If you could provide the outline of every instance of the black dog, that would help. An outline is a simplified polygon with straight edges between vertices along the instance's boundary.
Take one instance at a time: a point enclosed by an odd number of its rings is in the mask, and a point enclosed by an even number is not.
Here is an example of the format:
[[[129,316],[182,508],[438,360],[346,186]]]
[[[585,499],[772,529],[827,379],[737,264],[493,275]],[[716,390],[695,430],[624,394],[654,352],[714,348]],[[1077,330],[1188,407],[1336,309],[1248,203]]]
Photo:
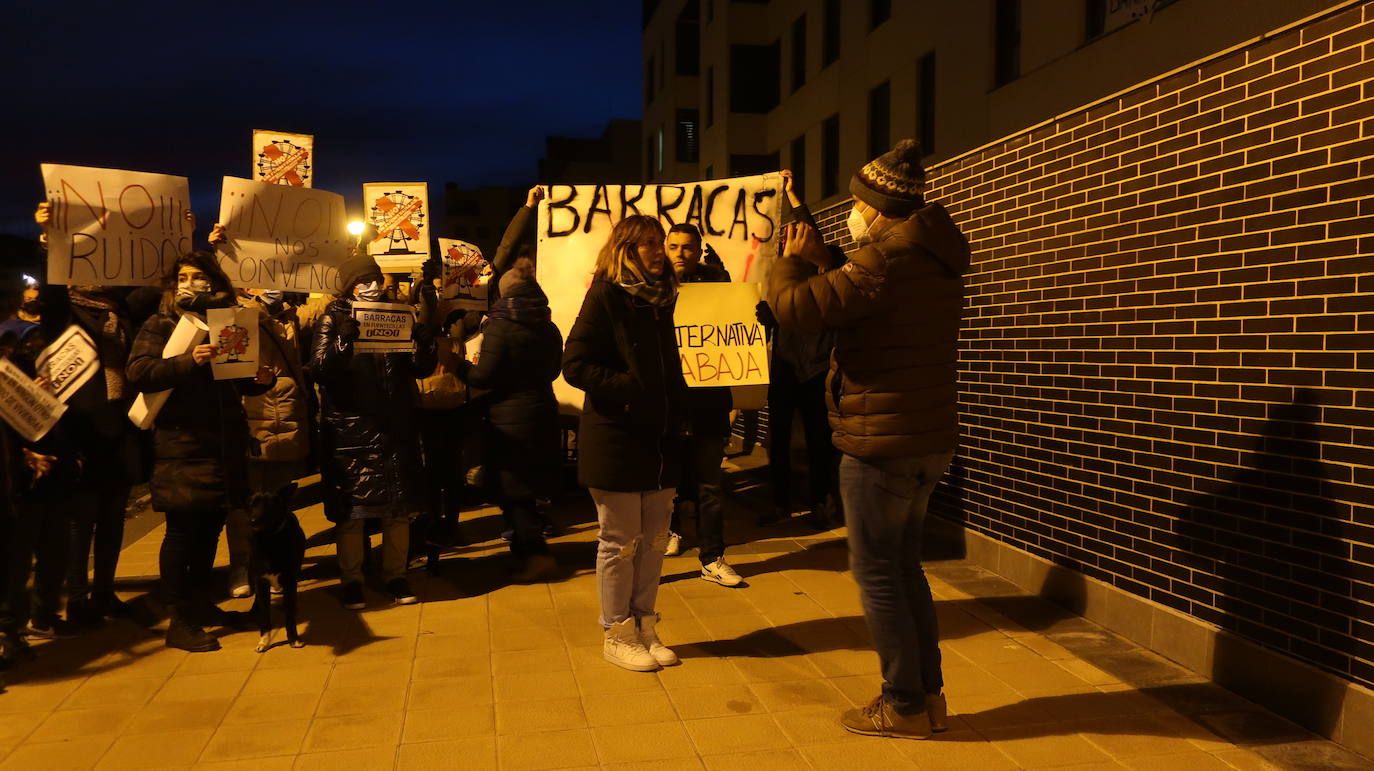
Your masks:
[[[291,505],[297,486],[292,482],[275,493],[256,493],[250,499],[249,504],[252,532],[252,556],[250,562],[250,574],[256,582],[254,602],[252,612],[259,626],[260,636],[256,651],[260,653],[271,647],[271,592],[273,583],[281,590],[287,640],[293,649],[305,646],[297,632],[297,586],[302,568],[306,541],[304,533]]]

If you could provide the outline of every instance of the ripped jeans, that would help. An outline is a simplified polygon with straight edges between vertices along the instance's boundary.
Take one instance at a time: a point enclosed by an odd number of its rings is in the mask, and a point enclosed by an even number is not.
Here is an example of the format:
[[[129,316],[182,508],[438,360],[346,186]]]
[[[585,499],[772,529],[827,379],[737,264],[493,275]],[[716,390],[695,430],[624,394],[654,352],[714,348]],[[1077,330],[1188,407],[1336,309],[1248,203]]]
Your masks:
[[[592,488],[590,492],[596,506],[599,526],[596,570],[601,606],[601,624],[605,629],[632,616],[636,618],[654,613],[675,489],[671,488],[644,492],[617,492]]]

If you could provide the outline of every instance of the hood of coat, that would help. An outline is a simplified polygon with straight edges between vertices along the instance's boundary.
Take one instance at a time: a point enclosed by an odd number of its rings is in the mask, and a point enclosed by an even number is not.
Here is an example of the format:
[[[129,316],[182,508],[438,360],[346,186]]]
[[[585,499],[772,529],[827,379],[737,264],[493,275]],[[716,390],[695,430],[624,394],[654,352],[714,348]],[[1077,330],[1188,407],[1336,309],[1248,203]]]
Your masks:
[[[879,242],[900,239],[920,248],[932,255],[949,270],[958,276],[968,272],[971,262],[971,252],[967,240],[944,207],[937,203],[928,203],[878,237]]]

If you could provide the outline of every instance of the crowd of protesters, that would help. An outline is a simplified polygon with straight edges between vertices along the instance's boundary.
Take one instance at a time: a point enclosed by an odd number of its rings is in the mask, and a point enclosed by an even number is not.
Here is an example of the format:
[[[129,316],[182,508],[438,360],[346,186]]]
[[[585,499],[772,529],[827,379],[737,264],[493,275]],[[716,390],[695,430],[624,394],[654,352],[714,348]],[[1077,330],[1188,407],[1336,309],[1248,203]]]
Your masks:
[[[393,604],[417,603],[406,573],[458,541],[458,510],[475,499],[467,482],[478,481],[501,511],[518,582],[545,581],[560,574],[546,539],[555,532],[549,513],[564,459],[553,383],[559,375],[585,394],[577,430],[577,481],[590,492],[598,523],[596,566],[605,659],[628,670],[651,671],[680,662],[660,638],[656,599],[665,556],[683,553],[683,522],[694,517],[702,578],[728,588],[743,584],[727,560],[722,466],[734,419],[729,388],[688,388],[680,366],[673,317],[680,284],[732,280],[696,227],[638,215],[620,219],[597,255],[588,291],[571,330],[557,328],[535,271],[538,254],[524,240],[543,192],[536,186],[516,214],[491,263],[490,304],[484,312],[451,309],[440,300],[432,268],[411,283],[385,274],[361,244],[339,268],[340,291],[330,298],[234,287],[208,250],[177,257],[158,287],[28,286],[8,275],[0,285],[0,353],[33,376],[37,352],[73,324],[95,341],[99,370],[71,397],[57,426],[33,443],[6,427],[0,433],[0,654],[7,667],[29,654],[27,638],[61,638],[131,612],[114,591],[129,491],[146,480],[152,507],[166,519],[159,563],[167,646],[201,653],[220,647],[209,627],[241,627],[245,615],[220,609],[212,571],[222,531],[228,543],[230,595],[254,593],[247,502],[253,493],[276,493],[317,470],[325,516],[333,525],[343,608],[364,609],[371,535],[381,533],[379,584]],[[919,146],[907,139],[854,174],[848,228],[857,248],[849,258],[824,241],[784,171],[791,222],[757,314],[770,340],[769,427],[773,504],[755,515],[761,525],[792,516],[791,446],[794,415],[800,416],[808,458],[808,522],[820,529],[847,524],[855,578],[882,667],[884,690],[868,707],[846,713],[841,722],[855,732],[902,736],[942,729],[944,711],[936,619],[918,555],[926,503],[956,447],[955,347],[969,247],[942,207],[924,200]],[[255,376],[220,380],[211,375],[212,342],[169,357],[163,352],[183,315],[236,306],[257,309],[262,353]],[[359,352],[354,302],[407,302],[416,312],[412,351]],[[125,417],[137,394],[170,393],[147,433]],[[466,346],[480,328],[480,353],[470,360]],[[46,230],[49,207],[42,203],[35,219]],[[210,244],[231,236],[216,224]]]

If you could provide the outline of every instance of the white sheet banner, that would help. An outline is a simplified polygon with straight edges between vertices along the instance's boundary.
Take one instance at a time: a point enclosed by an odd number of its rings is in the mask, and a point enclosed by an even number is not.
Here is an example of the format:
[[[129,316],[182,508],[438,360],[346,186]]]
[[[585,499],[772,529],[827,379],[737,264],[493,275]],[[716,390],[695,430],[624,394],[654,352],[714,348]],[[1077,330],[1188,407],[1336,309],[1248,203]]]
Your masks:
[[[174,260],[192,249],[192,225],[185,216],[190,207],[188,182],[186,177],[99,168],[45,164],[41,167],[51,214],[48,248],[48,281],[55,284],[156,285]]]
[[[227,240],[216,244],[216,253],[221,267],[237,287],[258,288],[297,292],[335,293],[340,289],[337,266],[347,259],[350,240],[347,230],[343,196],[331,192],[224,177],[219,220],[225,227]]]
[[[60,401],[64,402],[93,376],[100,367],[95,343],[84,329],[72,324],[36,357],[36,374],[47,379],[47,390]]]

